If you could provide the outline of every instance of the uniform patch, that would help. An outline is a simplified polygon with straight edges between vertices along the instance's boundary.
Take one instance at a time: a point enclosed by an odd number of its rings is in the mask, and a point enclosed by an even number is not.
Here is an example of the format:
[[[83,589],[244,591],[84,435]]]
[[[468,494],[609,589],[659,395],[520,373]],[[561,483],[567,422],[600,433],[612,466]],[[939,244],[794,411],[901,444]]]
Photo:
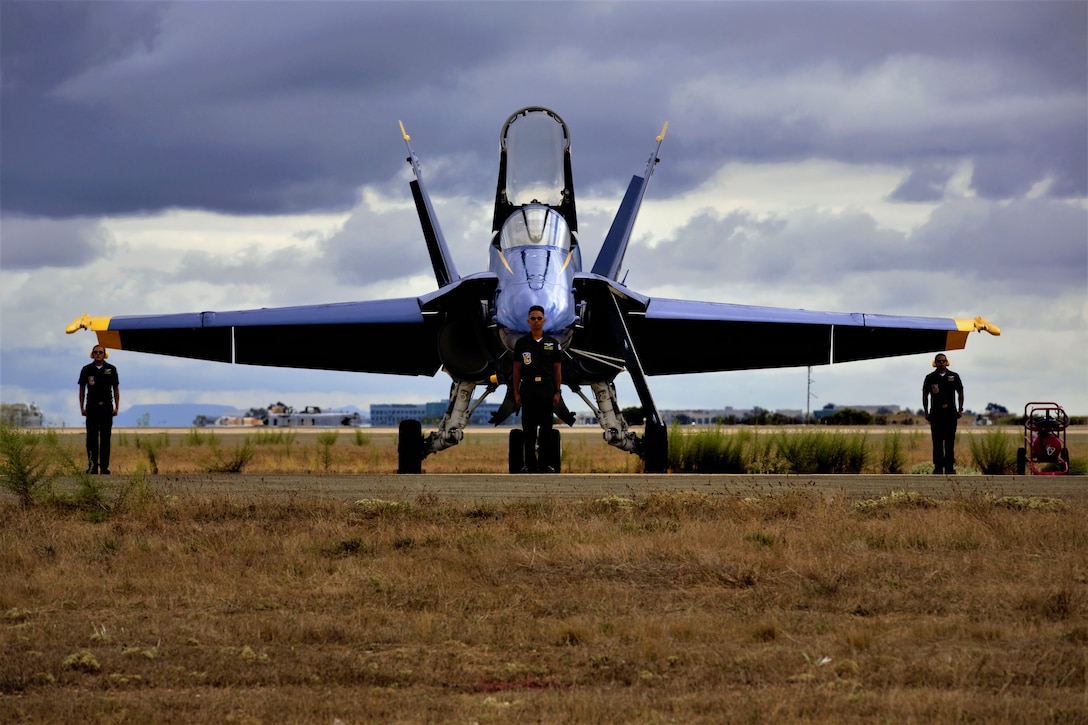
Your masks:
[[[528,366],[532,364],[532,353],[527,351],[522,353],[522,361],[524,365]]]

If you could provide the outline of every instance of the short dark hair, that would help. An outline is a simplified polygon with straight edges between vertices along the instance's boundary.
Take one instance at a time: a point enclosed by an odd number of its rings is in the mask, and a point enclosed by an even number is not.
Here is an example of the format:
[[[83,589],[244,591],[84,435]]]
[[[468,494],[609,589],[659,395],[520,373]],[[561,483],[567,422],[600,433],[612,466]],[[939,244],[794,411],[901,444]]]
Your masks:
[[[539,305],[534,305],[529,308],[529,312],[530,314],[534,311],[538,311],[543,315],[545,311],[543,307]]]

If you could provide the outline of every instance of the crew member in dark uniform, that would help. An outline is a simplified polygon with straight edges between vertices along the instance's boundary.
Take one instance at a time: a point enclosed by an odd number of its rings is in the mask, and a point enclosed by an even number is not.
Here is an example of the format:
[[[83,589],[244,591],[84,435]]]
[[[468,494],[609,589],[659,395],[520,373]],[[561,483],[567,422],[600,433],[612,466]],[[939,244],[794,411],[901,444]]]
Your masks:
[[[87,474],[109,474],[110,446],[113,418],[119,412],[119,381],[116,367],[105,361],[107,354],[102,345],[95,345],[91,352],[92,362],[81,369],[79,380],[79,399],[81,414],[86,417],[86,445],[88,457]]]
[[[560,400],[562,378],[561,367],[561,349],[557,339],[543,333],[545,317],[542,306],[533,305],[529,310],[528,323],[531,331],[517,342],[514,349],[513,384],[516,404],[521,408],[522,427],[524,434],[524,467],[521,472],[554,472],[545,452],[551,439],[555,406]],[[541,461],[537,461],[536,450],[538,431],[541,444]]]
[[[930,422],[933,448],[934,474],[956,474],[954,447],[958,419],[963,415],[964,401],[964,393],[962,381],[959,375],[948,369],[948,359],[942,352],[935,356],[933,364],[936,370],[925,377],[922,389],[922,402],[926,420]]]

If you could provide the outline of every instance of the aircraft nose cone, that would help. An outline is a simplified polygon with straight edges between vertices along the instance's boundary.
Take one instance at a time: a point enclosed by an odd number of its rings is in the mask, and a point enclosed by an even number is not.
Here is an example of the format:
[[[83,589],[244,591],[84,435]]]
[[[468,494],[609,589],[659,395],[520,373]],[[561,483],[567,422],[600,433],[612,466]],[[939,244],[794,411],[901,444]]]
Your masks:
[[[498,321],[506,327],[525,331],[529,330],[527,320],[529,309],[536,304],[545,309],[545,330],[553,330],[567,327],[574,323],[573,301],[565,289],[553,284],[545,284],[541,279],[541,284],[536,288],[531,284],[516,285],[505,289],[499,298]]]

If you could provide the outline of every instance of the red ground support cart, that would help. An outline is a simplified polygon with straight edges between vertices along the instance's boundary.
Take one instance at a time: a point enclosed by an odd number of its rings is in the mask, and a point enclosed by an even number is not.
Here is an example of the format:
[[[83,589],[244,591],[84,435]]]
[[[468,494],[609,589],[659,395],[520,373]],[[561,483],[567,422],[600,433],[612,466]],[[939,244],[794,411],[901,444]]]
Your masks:
[[[1059,404],[1051,402],[1030,402],[1025,405],[1024,422],[1024,447],[1018,448],[1017,459],[1017,473],[1024,476],[1029,470],[1032,475],[1063,475],[1069,471],[1069,455],[1066,443],[1066,432],[1069,422],[1068,416]]]

